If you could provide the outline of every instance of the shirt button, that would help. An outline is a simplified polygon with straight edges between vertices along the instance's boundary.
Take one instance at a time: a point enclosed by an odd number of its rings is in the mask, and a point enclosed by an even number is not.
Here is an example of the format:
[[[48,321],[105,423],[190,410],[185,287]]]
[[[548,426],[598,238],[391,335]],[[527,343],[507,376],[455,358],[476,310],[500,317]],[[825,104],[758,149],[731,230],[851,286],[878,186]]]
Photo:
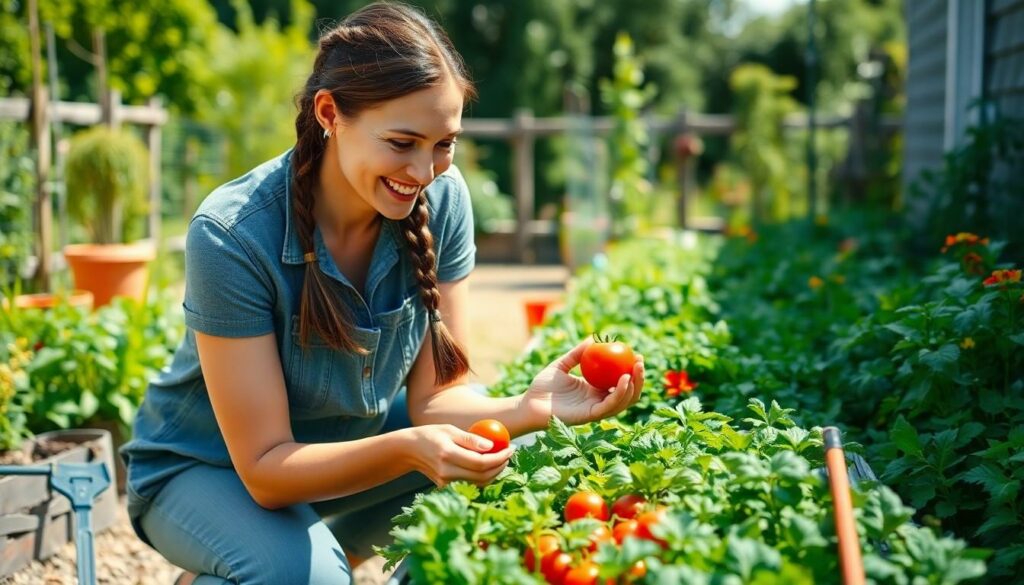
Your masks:
[[[363,368],[363,376],[364,378],[368,378],[372,375],[371,374],[372,371],[370,366],[367,366]]]

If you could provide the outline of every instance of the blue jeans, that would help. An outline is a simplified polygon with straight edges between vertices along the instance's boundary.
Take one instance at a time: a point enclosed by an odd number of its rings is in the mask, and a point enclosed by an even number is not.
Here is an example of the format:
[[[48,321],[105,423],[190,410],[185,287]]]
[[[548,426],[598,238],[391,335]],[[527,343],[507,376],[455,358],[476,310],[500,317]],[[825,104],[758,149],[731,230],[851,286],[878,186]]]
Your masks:
[[[411,473],[372,489],[343,498],[267,511],[255,503],[233,469],[200,464],[176,475],[163,486],[140,519],[140,527],[155,549],[170,562],[199,575],[196,585],[234,583],[249,584],[347,585],[353,582],[345,551],[364,557],[373,555],[372,546],[390,543],[391,519],[409,505],[416,493],[433,485],[423,474]],[[392,405],[382,433],[410,426],[403,391]]]

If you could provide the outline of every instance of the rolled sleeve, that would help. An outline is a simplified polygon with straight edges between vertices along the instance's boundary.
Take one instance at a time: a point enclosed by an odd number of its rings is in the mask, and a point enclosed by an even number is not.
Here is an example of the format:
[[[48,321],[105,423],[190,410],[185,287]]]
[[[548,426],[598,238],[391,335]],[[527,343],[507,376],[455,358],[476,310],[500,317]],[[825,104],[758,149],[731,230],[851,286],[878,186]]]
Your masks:
[[[475,266],[476,248],[474,238],[474,221],[468,185],[457,168],[453,167],[446,177],[446,195],[441,199],[442,205],[439,210],[443,214],[444,224],[437,254],[438,260],[437,275],[439,282],[450,282],[460,280],[469,274]]]
[[[184,300],[185,325],[196,331],[210,335],[225,337],[248,337],[266,334],[274,331],[273,310],[273,297],[269,282],[243,243],[228,229],[212,218],[198,215],[191,223],[187,234],[185,256],[186,286]]]

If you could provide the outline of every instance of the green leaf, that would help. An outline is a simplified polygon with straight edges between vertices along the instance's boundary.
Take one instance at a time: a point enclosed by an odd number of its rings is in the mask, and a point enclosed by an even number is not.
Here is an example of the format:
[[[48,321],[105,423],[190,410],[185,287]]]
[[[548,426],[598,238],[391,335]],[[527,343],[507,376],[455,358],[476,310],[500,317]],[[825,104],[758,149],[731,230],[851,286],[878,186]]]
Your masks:
[[[535,472],[530,478],[530,487],[536,489],[540,489],[552,487],[558,484],[562,481],[562,475],[556,468],[549,466],[545,466]]]
[[[100,403],[96,396],[89,389],[83,389],[80,396],[79,402],[80,416],[85,419],[88,419],[94,416],[99,407]]]
[[[1024,345],[1024,333],[1017,334],[1008,336],[1009,340],[1019,345]]]
[[[890,434],[890,438],[896,446],[899,449],[905,453],[918,457],[922,457],[922,446],[917,431],[906,420],[901,414],[894,425]]]
[[[947,344],[934,351],[922,350],[919,356],[920,360],[934,371],[944,372],[948,370],[958,361],[960,354],[960,350],[958,346],[954,344]]]

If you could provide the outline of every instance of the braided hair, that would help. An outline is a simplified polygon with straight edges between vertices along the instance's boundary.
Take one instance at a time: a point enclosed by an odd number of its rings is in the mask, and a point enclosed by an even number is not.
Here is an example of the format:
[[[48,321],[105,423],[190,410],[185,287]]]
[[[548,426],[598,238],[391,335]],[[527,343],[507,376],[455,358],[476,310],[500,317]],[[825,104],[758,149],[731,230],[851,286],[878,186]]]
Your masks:
[[[291,203],[298,237],[307,259],[299,312],[299,340],[306,345],[313,332],[333,349],[361,354],[368,352],[355,341],[351,331],[352,316],[337,294],[332,294],[329,283],[314,261],[314,190],[326,147],[323,130],[315,114],[314,98],[321,89],[330,93],[341,115],[352,118],[380,103],[452,81],[460,86],[466,99],[471,99],[477,95],[462,60],[443,31],[416,9],[398,3],[378,2],[360,9],[321,36],[312,71],[297,99],[296,142],[291,157],[293,198]],[[429,224],[429,212],[425,190],[421,191],[410,215],[401,221],[401,228],[421,291],[420,298],[428,311],[436,384],[447,384],[464,375],[469,369],[467,356],[440,319],[436,261]]]

